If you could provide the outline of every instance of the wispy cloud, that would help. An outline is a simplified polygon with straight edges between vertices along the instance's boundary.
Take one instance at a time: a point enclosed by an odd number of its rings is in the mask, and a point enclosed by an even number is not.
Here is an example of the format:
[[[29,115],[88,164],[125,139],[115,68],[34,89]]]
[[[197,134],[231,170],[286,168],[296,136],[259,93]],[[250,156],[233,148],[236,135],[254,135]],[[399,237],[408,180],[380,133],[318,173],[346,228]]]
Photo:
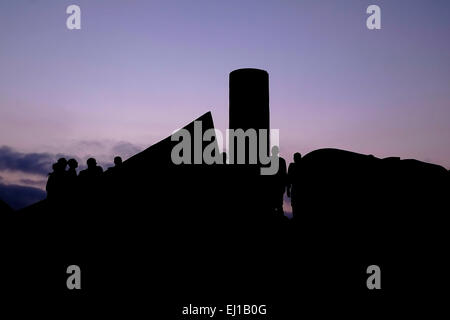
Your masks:
[[[30,152],[30,153],[18,151],[9,146],[0,146],[0,198],[7,203],[14,209],[19,209],[45,198],[45,187],[48,174],[52,169],[52,165],[57,159],[63,157],[68,158],[75,158],[79,163],[79,170],[85,169],[86,160],[90,157],[94,157],[105,169],[112,164],[114,156],[120,156],[125,159],[141,151],[143,148],[128,142],[122,141],[77,141],[71,146],[61,148],[62,153],[54,152]],[[75,154],[77,156],[67,156]]]
[[[59,158],[64,157],[68,159],[73,158],[77,159],[82,169],[86,161],[90,157],[94,157],[101,164],[106,166],[112,164],[114,156],[120,156],[126,159],[142,150],[143,148],[131,143],[123,141],[79,141],[68,147],[64,147],[63,153],[41,152],[36,152],[28,153],[18,151],[9,146],[0,146],[0,171],[16,171],[28,174],[35,174],[45,176],[51,171],[52,164]],[[25,177],[23,183],[32,181]],[[4,175],[3,179],[6,179]]]
[[[39,187],[43,189],[43,188],[46,184],[46,180],[45,179],[37,180],[30,179],[24,178],[25,179],[20,179],[19,181],[21,185],[30,186]]]
[[[111,150],[114,155],[119,155],[125,158],[128,158],[137,153],[143,150],[142,149],[142,148],[138,146],[128,142],[119,142],[112,146]]]
[[[0,170],[21,171],[26,173],[39,174],[44,175],[49,172],[49,168],[51,168],[51,165],[55,158],[55,156],[48,153],[24,153],[16,151],[10,147],[6,146],[2,146],[0,149]]]

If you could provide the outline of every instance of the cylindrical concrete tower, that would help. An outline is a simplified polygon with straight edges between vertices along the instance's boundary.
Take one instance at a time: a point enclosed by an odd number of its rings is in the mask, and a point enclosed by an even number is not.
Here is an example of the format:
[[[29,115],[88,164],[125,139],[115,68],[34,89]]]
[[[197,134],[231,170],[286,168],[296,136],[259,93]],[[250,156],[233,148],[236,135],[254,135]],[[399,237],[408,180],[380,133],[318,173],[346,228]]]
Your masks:
[[[245,130],[250,128],[259,129],[269,129],[270,125],[269,104],[269,76],[267,72],[262,69],[239,69],[230,73],[229,84],[229,129],[235,129],[240,128]]]
[[[270,123],[269,102],[269,76],[267,72],[263,70],[246,68],[248,69],[239,69],[231,72],[229,80],[229,129],[254,129],[258,132],[259,129],[266,129],[268,134],[267,139],[267,146],[266,155],[270,147],[269,143],[270,139],[269,134]]]

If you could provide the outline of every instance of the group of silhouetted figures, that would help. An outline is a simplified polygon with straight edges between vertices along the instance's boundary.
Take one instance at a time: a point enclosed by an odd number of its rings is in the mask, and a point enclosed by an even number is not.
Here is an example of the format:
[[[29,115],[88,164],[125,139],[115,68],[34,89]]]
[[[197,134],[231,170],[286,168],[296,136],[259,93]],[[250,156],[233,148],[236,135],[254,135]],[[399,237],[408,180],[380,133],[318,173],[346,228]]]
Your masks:
[[[76,196],[89,197],[95,197],[98,180],[103,173],[102,167],[97,165],[97,161],[93,158],[87,159],[87,168],[81,171],[77,175],[78,162],[74,159],[66,160],[65,158],[61,158],[52,166],[53,170],[49,175],[46,187],[48,201],[56,203],[67,203]],[[283,205],[285,192],[291,201],[293,219],[298,215],[300,202],[301,162],[302,157],[300,153],[294,153],[294,162],[290,163],[288,169],[284,159],[279,157],[279,169],[277,174],[269,177],[270,181],[269,195],[271,206],[271,211],[280,216],[284,216],[284,212]],[[108,171],[116,171],[122,167],[122,161],[121,157],[114,157],[114,167],[108,168]]]
[[[64,158],[60,158],[52,167],[53,171],[49,175],[46,187],[47,195],[47,199],[54,202],[66,200],[83,191],[87,193],[91,192],[90,187],[93,187],[98,179],[103,173],[103,168],[97,165],[96,159],[90,157],[87,161],[87,169],[81,171],[77,175],[78,162],[74,159],[67,160]],[[113,170],[121,167],[122,163],[121,157],[115,157],[114,162],[115,166],[108,169],[109,170]],[[81,185],[83,186],[83,190],[79,190]]]

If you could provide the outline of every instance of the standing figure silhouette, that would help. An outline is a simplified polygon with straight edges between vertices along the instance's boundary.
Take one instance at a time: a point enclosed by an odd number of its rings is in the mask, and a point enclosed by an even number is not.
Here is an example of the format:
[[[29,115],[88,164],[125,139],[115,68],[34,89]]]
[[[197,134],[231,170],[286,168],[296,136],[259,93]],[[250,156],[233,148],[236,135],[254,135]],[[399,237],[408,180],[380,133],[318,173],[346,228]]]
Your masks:
[[[106,170],[108,171],[112,171],[110,172],[116,171],[122,167],[123,162],[121,157],[120,156],[116,156],[114,159],[114,167],[110,167]]]
[[[60,158],[57,162],[53,164],[52,169],[54,170],[50,174],[46,185],[47,197],[48,200],[54,202],[59,201],[57,202],[63,201],[62,197],[63,197],[66,186],[67,180],[66,172],[65,170],[67,166],[67,160],[64,158]]]
[[[87,169],[83,170],[79,173],[79,177],[80,183],[83,189],[82,192],[87,199],[88,200],[94,200],[96,192],[98,182],[99,178],[103,172],[102,167],[98,166],[96,160],[93,158],[89,158],[87,161]]]
[[[284,198],[284,194],[286,190],[287,184],[287,172],[286,163],[285,159],[279,156],[279,148],[276,146],[272,146],[272,156],[278,156],[279,158],[279,165],[277,173],[273,177],[272,186],[270,191],[272,200],[272,205],[273,209],[278,216],[284,216],[283,204]]]
[[[293,218],[294,219],[298,218],[299,209],[300,205],[300,194],[301,172],[301,158],[303,157],[298,152],[294,154],[294,162],[289,164],[288,175],[287,194],[291,199],[291,204],[292,208]]]
[[[68,169],[66,174],[67,178],[66,179],[67,181],[66,186],[67,197],[70,202],[75,202],[76,196],[79,190],[79,186],[77,172],[76,170],[78,166],[78,162],[74,159],[69,159],[67,163],[68,163],[69,169]]]
[[[93,158],[89,158],[87,161],[87,169],[81,171],[79,175],[80,179],[81,179],[88,183],[93,181],[100,176],[103,172],[103,171],[102,167],[98,166],[96,160]]]

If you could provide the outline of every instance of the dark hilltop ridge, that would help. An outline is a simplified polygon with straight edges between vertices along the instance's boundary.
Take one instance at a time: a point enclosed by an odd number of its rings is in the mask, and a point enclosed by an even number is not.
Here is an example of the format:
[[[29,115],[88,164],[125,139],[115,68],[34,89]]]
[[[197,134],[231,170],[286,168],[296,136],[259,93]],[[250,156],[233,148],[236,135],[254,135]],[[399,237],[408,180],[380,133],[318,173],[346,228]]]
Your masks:
[[[12,210],[9,206],[9,205],[4,202],[5,201],[0,200],[0,214],[7,213],[13,212],[12,211]]]
[[[260,165],[174,165],[171,160],[171,152],[175,142],[168,137],[125,161],[119,169],[106,171],[95,180],[81,181],[55,201],[45,200],[15,213],[7,222],[7,233],[14,238],[21,253],[8,272],[28,273],[26,267],[36,259],[42,262],[45,281],[41,284],[50,291],[65,284],[65,264],[76,263],[90,271],[86,290],[91,296],[102,295],[120,296],[126,291],[129,299],[146,287],[175,302],[185,297],[198,298],[227,296],[232,292],[234,298],[246,297],[263,298],[267,301],[295,301],[296,296],[282,295],[287,290],[296,291],[305,307],[312,308],[315,297],[339,291],[343,298],[363,302],[367,298],[366,267],[375,263],[385,270],[385,295],[409,294],[415,300],[419,290],[432,289],[443,281],[439,272],[448,265],[444,257],[449,242],[448,227],[450,174],[443,167],[419,161],[392,157],[384,159],[337,149],[320,149],[301,157],[299,174],[289,182],[296,185],[297,216],[289,221],[275,209],[273,195],[279,176],[260,176]],[[269,129],[269,79],[267,71],[254,69],[240,69],[230,73],[230,128]],[[201,121],[203,131],[214,127],[212,116],[209,112],[195,120]],[[184,127],[194,135],[194,121]],[[27,276],[20,281],[26,286]]]

